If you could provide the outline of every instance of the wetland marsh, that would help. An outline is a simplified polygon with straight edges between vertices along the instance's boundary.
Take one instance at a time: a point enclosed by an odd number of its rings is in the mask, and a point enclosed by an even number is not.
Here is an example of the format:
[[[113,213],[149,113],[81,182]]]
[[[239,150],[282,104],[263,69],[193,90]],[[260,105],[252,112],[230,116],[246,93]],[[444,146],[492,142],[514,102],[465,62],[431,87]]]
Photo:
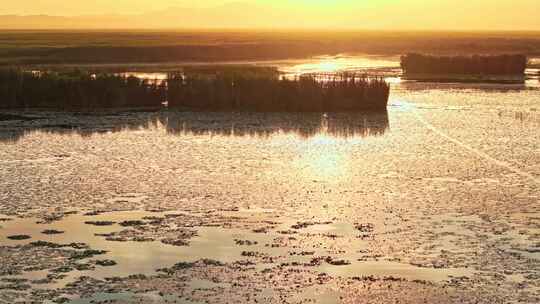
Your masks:
[[[537,70],[529,69],[524,84],[443,83],[401,80],[396,57],[328,56],[312,59],[271,63],[286,74],[351,71],[375,73],[391,85],[387,112],[380,113],[234,113],[182,112],[169,109],[106,111],[95,113],[40,111],[2,111],[0,119],[0,303],[389,303],[536,303],[540,302],[540,90]]]

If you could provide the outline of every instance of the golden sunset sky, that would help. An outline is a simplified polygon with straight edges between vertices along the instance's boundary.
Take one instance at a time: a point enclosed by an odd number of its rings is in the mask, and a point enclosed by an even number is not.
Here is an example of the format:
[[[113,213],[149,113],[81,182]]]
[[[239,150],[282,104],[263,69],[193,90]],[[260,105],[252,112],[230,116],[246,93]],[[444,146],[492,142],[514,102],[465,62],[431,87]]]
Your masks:
[[[104,15],[145,15],[145,23],[150,27],[206,27],[210,28],[231,27],[262,27],[337,28],[380,29],[423,29],[438,30],[445,29],[468,30],[540,30],[540,0],[312,0],[200,0],[196,1],[172,0],[49,0],[20,0],[7,1],[0,6],[0,15],[32,15],[41,14],[59,16]]]

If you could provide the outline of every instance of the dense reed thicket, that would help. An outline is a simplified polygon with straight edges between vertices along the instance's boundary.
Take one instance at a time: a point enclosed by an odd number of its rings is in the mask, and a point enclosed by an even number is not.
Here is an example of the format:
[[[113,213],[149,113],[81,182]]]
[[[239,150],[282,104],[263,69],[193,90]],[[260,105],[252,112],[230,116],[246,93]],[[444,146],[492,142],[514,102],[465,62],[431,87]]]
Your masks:
[[[168,101],[170,107],[182,108],[190,110],[209,111],[295,112],[346,112],[368,110],[386,110],[389,93],[389,86],[383,79],[347,74],[319,78],[315,76],[304,76],[293,79],[282,78],[275,68],[227,68],[215,70],[207,68],[187,68],[181,73],[170,73],[166,81],[161,82],[129,76],[110,74],[94,74],[79,71],[65,72],[32,72],[15,69],[0,69],[0,108],[13,109],[17,108],[88,109],[132,107],[160,107],[164,101]]]
[[[0,108],[53,108],[57,109],[80,108],[142,107],[160,107],[166,96],[166,88],[160,84],[134,77],[126,77],[110,74],[94,74],[78,71],[61,73],[45,72],[40,73],[24,71],[17,69],[1,69],[0,74]]]
[[[197,110],[212,111],[243,111],[266,112],[344,112],[368,110],[386,110],[389,94],[389,86],[383,79],[377,78],[371,79],[364,76],[346,75],[331,76],[321,80],[314,76],[303,76],[292,79],[259,75],[259,77],[247,77],[241,74],[233,73],[219,73],[212,75],[188,74],[170,74],[168,81],[168,95],[169,107],[183,107]]]
[[[409,54],[401,57],[401,66],[405,74],[452,74],[475,75],[523,75],[527,66],[527,57],[522,55],[474,56],[435,56],[416,54]]]

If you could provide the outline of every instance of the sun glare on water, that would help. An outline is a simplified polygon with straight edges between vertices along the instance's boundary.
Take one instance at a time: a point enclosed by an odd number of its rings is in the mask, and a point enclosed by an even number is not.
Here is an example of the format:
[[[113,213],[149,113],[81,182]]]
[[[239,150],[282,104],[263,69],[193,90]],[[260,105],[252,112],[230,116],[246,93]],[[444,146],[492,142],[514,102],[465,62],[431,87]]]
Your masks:
[[[282,68],[281,70],[287,74],[296,75],[319,73],[334,73],[351,71],[351,72],[380,68],[395,67],[396,65],[395,61],[373,58],[368,57],[348,56],[337,56],[333,57],[329,56],[315,58],[310,61]]]
[[[336,72],[340,70],[340,65],[338,62],[332,61],[324,61],[320,63],[315,67],[317,67],[319,71],[324,72],[333,73],[331,72]]]
[[[298,145],[297,157],[294,161],[294,165],[303,179],[334,183],[342,181],[350,177],[350,147],[354,144],[355,140],[346,140],[337,138],[327,134],[321,133],[303,143]]]

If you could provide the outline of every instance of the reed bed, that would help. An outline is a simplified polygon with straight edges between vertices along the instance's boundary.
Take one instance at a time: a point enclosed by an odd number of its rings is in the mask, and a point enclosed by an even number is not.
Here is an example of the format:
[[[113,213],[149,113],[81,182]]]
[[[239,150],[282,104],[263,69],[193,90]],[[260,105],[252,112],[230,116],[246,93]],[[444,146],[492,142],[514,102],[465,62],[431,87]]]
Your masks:
[[[408,54],[401,57],[401,66],[405,74],[450,74],[473,75],[524,75],[528,61],[526,56],[522,55],[506,55],[482,56],[478,55],[470,56],[436,56],[417,54]]]
[[[327,77],[323,80],[314,75],[301,76],[293,79],[288,79],[276,76],[247,77],[240,73],[192,74],[184,73],[182,74],[170,74],[168,78],[168,97],[169,107],[184,108],[205,111],[241,111],[264,112],[344,112],[386,109],[389,95],[389,86],[382,78],[372,78],[351,74],[344,74]]]
[[[254,67],[246,68],[230,67],[217,70],[209,68],[186,68],[182,72],[170,73],[166,81],[156,81],[129,76],[102,73],[96,74],[81,71],[59,72],[31,72],[13,68],[0,70],[0,108],[16,109],[21,108],[88,109],[135,107],[145,107],[160,108],[164,102],[168,101],[169,107],[198,111],[240,111],[263,112],[344,112],[386,109],[389,93],[389,85],[381,78],[370,78],[366,76],[352,74],[330,75],[310,75],[287,79],[281,76],[276,69]]]
[[[92,74],[80,71],[75,71],[59,73],[51,72],[31,72],[13,68],[0,70],[0,108],[52,108],[56,109],[85,108],[150,107],[160,107],[166,96],[166,89],[163,85],[134,77],[127,77],[110,74]]]

